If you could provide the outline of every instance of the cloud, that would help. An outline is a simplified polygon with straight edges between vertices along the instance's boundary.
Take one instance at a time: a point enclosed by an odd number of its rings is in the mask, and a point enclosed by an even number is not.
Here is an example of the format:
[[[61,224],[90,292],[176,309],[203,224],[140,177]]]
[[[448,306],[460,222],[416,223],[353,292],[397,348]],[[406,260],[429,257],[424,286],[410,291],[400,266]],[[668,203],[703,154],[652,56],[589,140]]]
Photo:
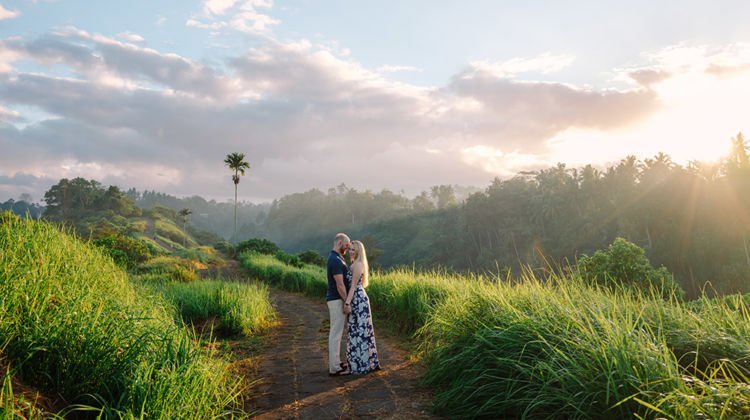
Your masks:
[[[379,73],[384,73],[407,72],[417,72],[421,73],[423,70],[419,68],[411,66],[393,65],[385,65],[375,69]]]
[[[477,138],[481,138],[490,145],[502,144],[512,150],[522,147],[529,151],[540,152],[544,149],[546,140],[563,130],[571,127],[609,129],[630,124],[654,112],[659,106],[658,98],[652,91],[645,89],[619,90],[594,90],[561,83],[520,81],[498,76],[494,72],[471,66],[463,72],[455,76],[444,92],[453,98],[452,106],[442,112],[445,118],[457,118],[469,123],[465,133]]]
[[[237,0],[204,0],[204,11],[206,14],[217,15],[222,15],[236,3],[237,3]]]
[[[231,28],[240,32],[255,35],[268,35],[272,26],[280,24],[279,20],[259,11],[259,9],[269,9],[273,8],[273,2],[269,0],[204,0],[203,14],[190,17],[186,22],[186,26],[215,31],[226,28]]]
[[[135,43],[140,43],[146,40],[141,36],[132,32],[128,31],[124,32],[122,32],[117,34],[117,38],[121,39],[128,42]]]
[[[554,55],[549,53],[545,53],[536,57],[530,58],[521,58],[519,57],[500,62],[475,61],[470,64],[469,70],[465,72],[464,77],[471,77],[473,72],[488,74],[501,78],[511,77],[519,74],[536,72],[546,74],[557,72],[569,66],[575,61],[575,57],[571,55]]]
[[[12,19],[20,16],[21,12],[13,10],[6,9],[3,5],[0,4],[0,21],[3,20]]]
[[[347,54],[304,40],[289,42],[265,39],[215,66],[70,27],[34,38],[13,38],[0,41],[0,64],[6,71],[0,78],[0,151],[0,175],[9,178],[26,173],[46,180],[82,176],[125,187],[157,189],[176,194],[199,194],[218,199],[232,195],[230,175],[221,162],[228,152],[245,152],[252,166],[239,191],[246,197],[269,199],[314,187],[324,188],[344,182],[359,189],[403,189],[412,194],[439,183],[484,185],[489,179],[564,161],[602,162],[638,142],[645,151],[649,143],[662,144],[670,135],[655,125],[663,119],[671,125],[683,124],[679,135],[686,138],[691,130],[704,134],[722,124],[733,134],[747,94],[743,61],[731,52],[704,51],[699,57],[714,53],[715,60],[702,59],[697,66],[654,52],[643,66],[621,70],[635,84],[629,89],[599,89],[557,82],[541,82],[522,78],[523,73],[553,71],[572,64],[572,59],[553,55],[503,61],[495,64],[471,63],[440,87],[425,88],[386,79],[384,69],[369,69]],[[10,110],[34,109],[52,117],[19,125],[25,114]],[[13,68],[14,62],[33,60],[42,70],[30,73]],[[689,96],[710,100],[690,111],[675,104],[696,104]],[[712,64],[737,67],[737,72],[709,72]],[[243,5],[238,3],[225,7],[213,6],[227,17]],[[714,105],[731,96],[734,112]],[[701,111],[712,118],[696,130]],[[710,105],[727,116],[719,119]],[[684,50],[677,55],[697,56]],[[55,72],[65,68],[64,77]]]
[[[19,112],[11,110],[6,109],[0,106],[0,123],[5,122],[20,122],[24,121],[24,119]]]
[[[75,70],[82,79],[116,85],[120,87],[130,89],[138,85],[157,84],[181,93],[216,99],[232,97],[238,90],[227,77],[204,65],[177,55],[160,53],[156,50],[140,47],[103,36],[92,34],[71,27],[59,32],[51,33],[30,41],[16,38],[0,42],[0,70],[9,68],[11,63],[22,58],[35,60],[43,65],[64,64]],[[7,55],[8,59],[2,60]]]

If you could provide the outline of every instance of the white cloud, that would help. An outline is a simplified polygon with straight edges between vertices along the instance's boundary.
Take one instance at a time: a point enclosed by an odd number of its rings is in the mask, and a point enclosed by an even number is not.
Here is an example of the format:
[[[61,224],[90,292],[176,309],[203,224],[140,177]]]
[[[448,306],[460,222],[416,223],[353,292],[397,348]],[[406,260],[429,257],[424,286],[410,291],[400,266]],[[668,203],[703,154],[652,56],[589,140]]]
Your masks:
[[[240,32],[256,35],[268,35],[272,26],[277,25],[281,22],[267,14],[262,13],[257,9],[270,9],[274,6],[271,0],[204,0],[204,6],[202,15],[192,17],[186,21],[186,26],[215,31],[225,28],[231,28]]]
[[[3,5],[0,4],[0,21],[2,20],[11,19],[15,18],[21,15],[21,12],[13,10],[6,9]]]
[[[124,32],[121,32],[116,35],[118,38],[128,42],[136,43],[140,43],[146,40],[142,37],[142,36],[132,32],[128,31]]]
[[[419,68],[411,66],[395,65],[383,65],[375,70],[379,73],[384,73],[407,72],[422,72],[423,70]]]
[[[531,58],[515,58],[501,62],[475,61],[470,64],[470,69],[465,76],[469,76],[474,72],[480,72],[492,74],[493,76],[502,78],[514,76],[518,74],[536,72],[545,74],[557,72],[571,65],[575,60],[575,56],[566,54],[556,55],[547,53]]]
[[[157,26],[162,26],[167,22],[167,18],[162,16],[159,16],[155,22],[156,27]]]
[[[225,14],[227,10],[233,7],[238,0],[204,0],[204,13],[211,15],[221,15]]]

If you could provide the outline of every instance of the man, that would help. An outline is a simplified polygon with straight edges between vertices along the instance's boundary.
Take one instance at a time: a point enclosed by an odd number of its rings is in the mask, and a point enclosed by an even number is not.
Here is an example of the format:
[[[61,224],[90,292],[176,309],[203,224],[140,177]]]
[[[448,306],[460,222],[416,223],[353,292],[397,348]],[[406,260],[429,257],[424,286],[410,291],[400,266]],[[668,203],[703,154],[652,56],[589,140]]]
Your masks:
[[[330,318],[329,347],[329,375],[334,376],[341,376],[349,374],[348,366],[340,361],[340,348],[345,322],[345,313],[344,302],[348,293],[346,281],[348,274],[348,268],[344,256],[352,244],[347,234],[340,233],[335,236],[333,247],[327,259],[327,271],[328,285],[326,297]]]

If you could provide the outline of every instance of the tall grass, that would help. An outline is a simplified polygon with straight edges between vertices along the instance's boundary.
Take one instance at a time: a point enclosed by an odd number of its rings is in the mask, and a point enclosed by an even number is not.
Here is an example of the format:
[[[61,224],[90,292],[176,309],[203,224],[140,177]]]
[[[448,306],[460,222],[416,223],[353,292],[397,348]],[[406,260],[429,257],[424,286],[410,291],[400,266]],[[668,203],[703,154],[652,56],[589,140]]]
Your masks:
[[[316,266],[307,265],[302,268],[290,266],[280,261],[273,256],[258,253],[250,251],[239,254],[239,261],[247,272],[252,275],[282,289],[294,292],[300,292],[314,297],[321,296],[325,296],[327,285],[325,270]]]
[[[162,299],[138,293],[129,283],[127,275],[99,250],[75,239],[47,223],[27,221],[6,214],[0,216],[0,341],[4,346],[2,352],[16,379],[44,392],[60,396],[69,404],[84,404],[109,416],[164,418],[208,418],[226,414],[237,398],[237,382],[229,376],[224,362],[205,356],[186,329],[178,327],[171,316],[170,304]]]
[[[233,282],[217,279],[217,280],[188,283],[170,281],[166,282],[145,281],[141,284],[153,293],[157,293],[164,297],[175,305],[177,318],[188,324],[197,324],[216,316],[218,332],[225,335],[244,334],[250,336],[261,332],[269,327],[275,318],[276,314],[269,300],[268,286],[262,284]]]
[[[519,418],[656,418],[745,418],[750,416],[750,309],[745,298],[706,299],[687,304],[676,298],[664,300],[659,290],[639,292],[622,288],[600,288],[584,281],[577,275],[539,279],[529,272],[513,282],[497,281],[481,277],[466,278],[438,272],[420,273],[405,269],[373,274],[368,291],[375,316],[391,320],[403,333],[415,333],[420,343],[418,353],[427,364],[425,382],[436,390],[434,402],[437,413],[459,418],[494,417]],[[251,255],[243,256],[243,265],[260,274],[273,273],[275,284],[283,284],[296,269]],[[325,275],[319,270],[318,279],[307,278],[305,284],[325,284]],[[313,293],[324,297],[324,288]]]

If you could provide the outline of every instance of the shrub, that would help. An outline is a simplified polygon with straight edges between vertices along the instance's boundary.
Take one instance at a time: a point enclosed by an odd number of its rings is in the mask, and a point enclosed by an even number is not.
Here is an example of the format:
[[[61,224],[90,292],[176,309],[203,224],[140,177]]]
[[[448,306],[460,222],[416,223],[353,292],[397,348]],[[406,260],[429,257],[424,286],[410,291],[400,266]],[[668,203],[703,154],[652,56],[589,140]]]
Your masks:
[[[319,266],[323,267],[327,264],[325,258],[313,250],[308,250],[298,254],[299,259],[303,262],[307,264]]]
[[[234,258],[236,255],[234,246],[227,241],[223,240],[217,242],[213,245],[215,249],[222,253],[229,258]]]
[[[584,255],[578,262],[578,271],[585,280],[609,287],[626,286],[642,291],[649,292],[653,289],[658,290],[665,297],[677,296],[682,297],[684,293],[665,267],[654,268],[651,264],[642,248],[622,238],[618,238],[605,250],[596,251],[592,256]]]
[[[92,240],[92,244],[103,248],[113,259],[119,266],[129,269],[133,269],[140,263],[145,261],[151,256],[151,252],[148,246],[143,241],[120,234],[111,234],[108,236]]]
[[[260,238],[252,238],[245,241],[239,243],[235,248],[237,255],[247,251],[251,251],[263,254],[269,255],[273,255],[282,250],[276,245],[276,244],[266,239]]]
[[[149,260],[137,267],[136,272],[139,274],[158,274],[165,278],[180,282],[192,282],[198,278],[195,268],[195,264],[189,260],[183,259],[178,257],[160,256]]]
[[[274,255],[278,260],[288,265],[298,268],[304,267],[304,263],[298,256],[289,254],[283,251],[279,251]]]

